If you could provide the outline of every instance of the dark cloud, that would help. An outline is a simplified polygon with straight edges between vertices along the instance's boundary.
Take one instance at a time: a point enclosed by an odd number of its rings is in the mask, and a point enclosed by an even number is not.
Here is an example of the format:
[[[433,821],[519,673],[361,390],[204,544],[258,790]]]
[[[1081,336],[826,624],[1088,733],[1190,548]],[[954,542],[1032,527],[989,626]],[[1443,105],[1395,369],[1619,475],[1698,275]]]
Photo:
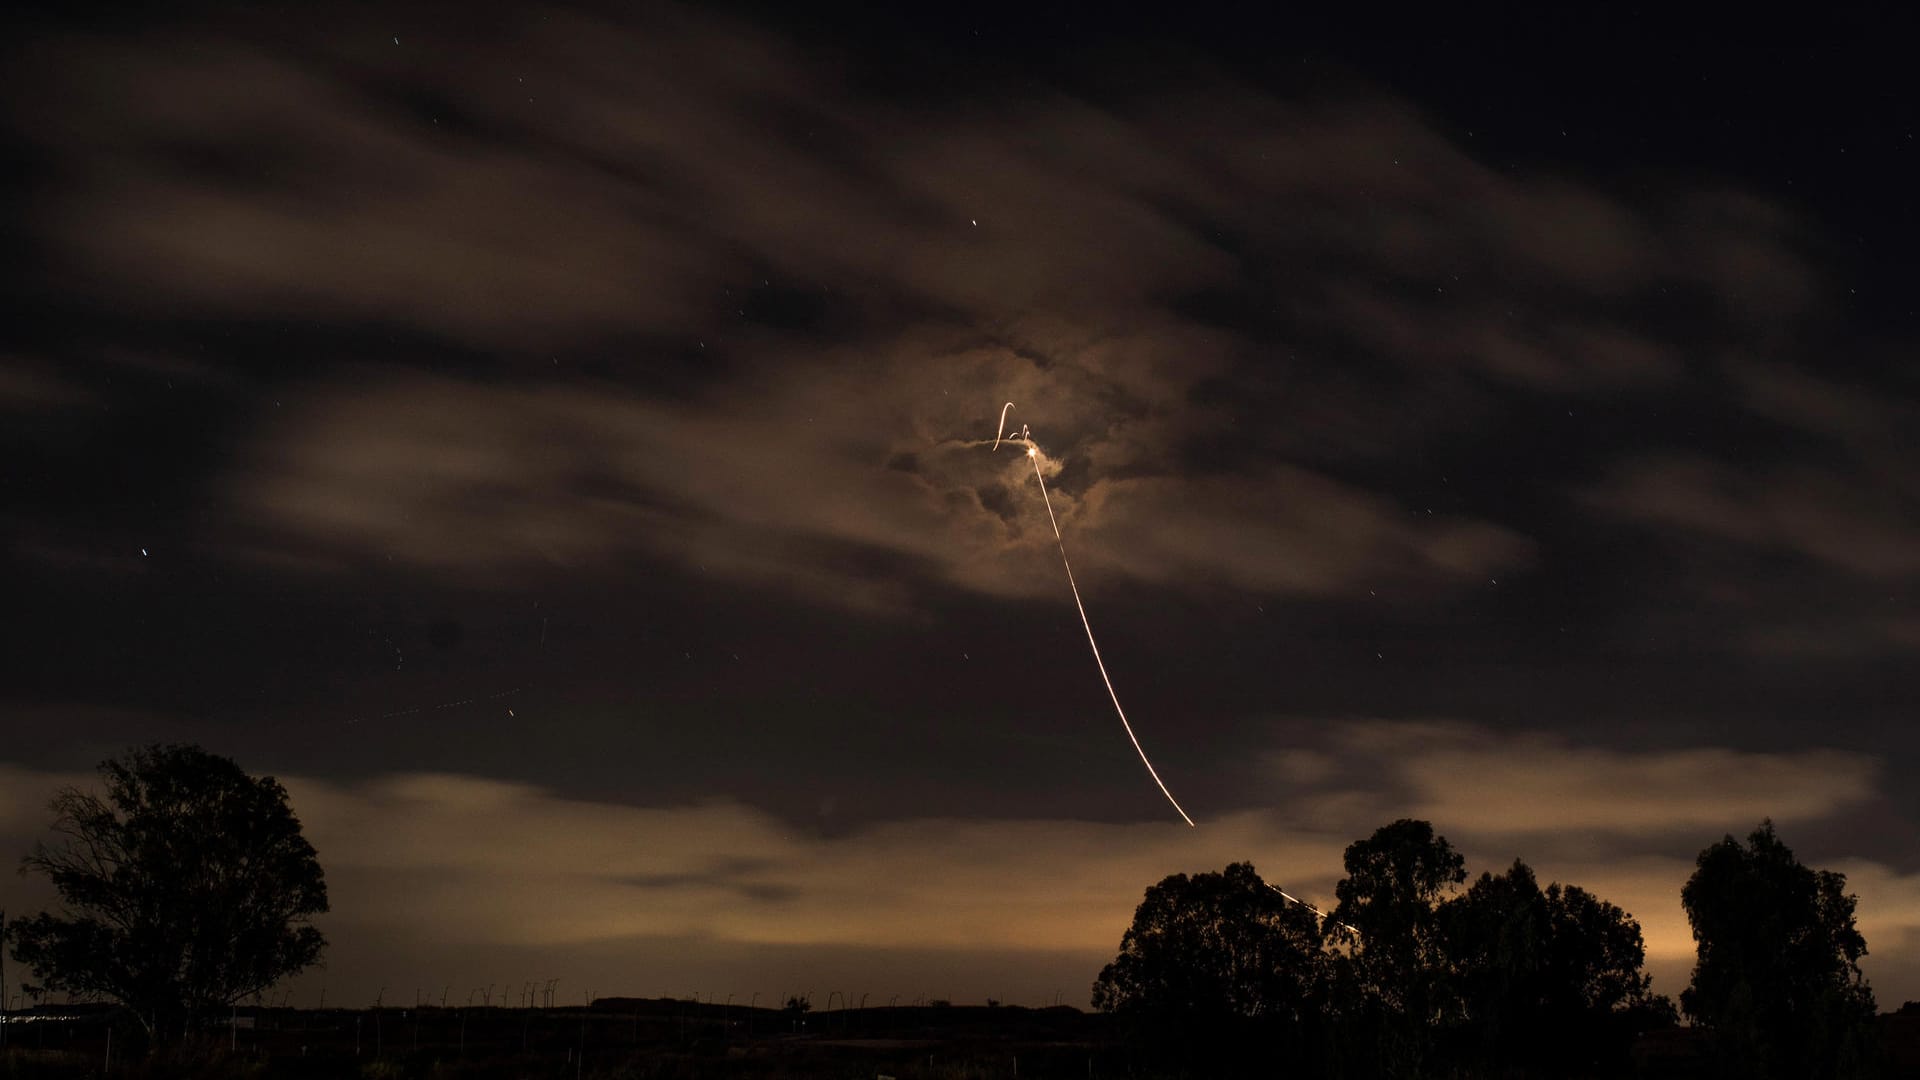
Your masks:
[[[981,103],[928,121],[852,94],[835,71],[761,33],[673,12],[627,27],[547,12],[496,38],[416,42],[370,53],[348,36],[315,53],[234,37],[137,50],[77,40],[49,52],[81,91],[61,110],[16,119],[69,177],[40,220],[45,243],[101,304],[411,325],[472,342],[555,348],[634,334],[725,357],[723,383],[673,402],[575,382],[420,379],[365,367],[303,389],[293,409],[263,417],[232,481],[233,517],[280,527],[243,545],[300,559],[389,558],[456,575],[534,560],[586,568],[647,551],[698,572],[755,581],[789,579],[805,592],[884,609],[903,602],[896,583],[846,580],[862,549],[909,556],[948,581],[999,594],[1037,591],[1002,568],[1008,543],[1045,544],[1013,468],[961,462],[1000,397],[1017,400],[1054,458],[1077,465],[1054,486],[1092,561],[1156,582],[1191,573],[1256,590],[1336,592],[1377,577],[1478,577],[1525,565],[1524,526],[1461,515],[1427,524],[1385,493],[1248,457],[1276,429],[1456,370],[1551,393],[1662,386],[1676,378],[1683,347],[1606,317],[1610,307],[1660,286],[1746,291],[1749,263],[1790,260],[1765,233],[1663,228],[1658,214],[1568,180],[1501,176],[1391,101],[1286,104],[1230,83],[1184,88],[1144,106],[1108,107],[1062,95]],[[1292,314],[1320,365],[1357,350],[1384,370],[1260,412],[1206,389],[1263,359],[1271,347],[1192,313],[1186,298],[1223,289]],[[829,347],[747,317],[756,278],[866,312],[867,341]],[[1471,406],[1380,437],[1400,446],[1469,422]],[[1744,222],[1766,209],[1736,197],[1725,214]]]
[[[1733,543],[1785,549],[1852,574],[1879,579],[1905,579],[1920,571],[1920,519],[1915,519],[1913,501],[1876,484],[1863,483],[1849,476],[1802,467],[1760,474],[1696,458],[1672,457],[1632,465],[1591,497],[1599,508],[1636,520],[1703,533]]]

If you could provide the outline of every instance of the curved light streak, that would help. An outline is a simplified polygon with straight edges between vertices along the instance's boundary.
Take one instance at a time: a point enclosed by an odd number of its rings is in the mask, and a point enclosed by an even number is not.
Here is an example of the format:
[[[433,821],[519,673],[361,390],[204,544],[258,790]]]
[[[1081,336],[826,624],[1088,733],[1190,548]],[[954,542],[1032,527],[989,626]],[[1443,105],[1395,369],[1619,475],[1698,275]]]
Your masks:
[[[1147,756],[1124,711],[1103,661],[1077,586],[1039,464],[1039,450],[1024,425],[1018,441],[1024,442],[1040,488],[1076,608],[1082,621],[1093,657],[1115,710],[1132,745],[1149,774],[1169,803],[1191,828],[1196,823],[1183,809],[1159,775]],[[1014,406],[1009,401],[1003,408],[1001,416],[1001,435],[1004,431],[1006,411]],[[995,442],[996,449],[1001,439],[998,433]]]

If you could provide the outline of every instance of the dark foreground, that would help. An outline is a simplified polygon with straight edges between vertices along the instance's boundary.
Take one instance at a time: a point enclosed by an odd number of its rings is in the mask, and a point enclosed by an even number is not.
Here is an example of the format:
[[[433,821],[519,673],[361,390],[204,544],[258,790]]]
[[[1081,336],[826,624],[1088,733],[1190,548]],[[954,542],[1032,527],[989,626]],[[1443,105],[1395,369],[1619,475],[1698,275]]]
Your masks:
[[[93,1007],[48,1007],[11,1016],[0,1057],[0,1077],[30,1080],[112,1076],[133,1080],[193,1077],[211,1080],[356,1077],[371,1080],[564,1080],[761,1080],[765,1078],[875,1080],[1077,1080],[1119,1076],[1134,1080],[1222,1074],[1217,1059],[1199,1073],[1145,1052],[1115,1019],[1066,1007],[872,1007],[797,1014],[768,1009],[665,999],[604,999],[585,1007],[542,1009],[465,1007],[363,1010],[241,1009],[186,1047],[148,1057],[137,1025],[115,1010]],[[1707,1073],[1696,1031],[1672,1029],[1642,1036],[1625,1076],[1682,1080]],[[1880,1017],[1883,1050],[1881,1076],[1920,1079],[1920,1010],[1907,1009]]]
[[[164,1061],[148,1060],[137,1026],[106,1009],[50,1008],[13,1018],[0,1077],[344,1077],[488,1080],[499,1078],[821,1078],[893,1076],[901,1080],[1126,1076],[1126,1052],[1109,1019],[1068,1008],[875,1007],[797,1014],[770,1009],[669,1000],[606,999],[587,1007],[540,1009],[435,1007],[370,1010],[243,1009]]]

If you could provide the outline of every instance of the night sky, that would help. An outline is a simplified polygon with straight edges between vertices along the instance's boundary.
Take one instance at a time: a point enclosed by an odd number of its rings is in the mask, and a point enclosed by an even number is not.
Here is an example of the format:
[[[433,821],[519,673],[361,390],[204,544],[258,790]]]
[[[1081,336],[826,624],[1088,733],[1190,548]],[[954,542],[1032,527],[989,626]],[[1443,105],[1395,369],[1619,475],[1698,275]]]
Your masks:
[[[1243,859],[1300,896],[1330,896],[1345,844],[1402,815],[1430,819],[1479,873],[1521,858],[1638,916],[1659,992],[1678,994],[1693,956],[1678,893],[1701,847],[1771,816],[1802,860],[1848,874],[1882,1008],[1920,997],[1920,664],[1920,370],[1914,304],[1920,118],[1898,41],[1863,29],[1762,42],[1626,22],[1476,29],[1296,17],[969,5],[913,14],[848,6],[419,6],[175,7],[172,14],[14,15],[0,52],[0,481],[8,618],[0,708],[0,856],[11,861],[45,833],[47,795],[131,744],[190,740],[286,782],[331,884],[329,964],[292,984],[295,1006],[561,978],[557,995],[829,995],[1081,1004],[1149,883]],[[1144,747],[1199,827],[1182,824],[1136,759],[1094,666],[1029,460],[992,439],[1006,401],[1031,434],[1101,654]],[[47,904],[45,882],[3,874],[0,908]]]

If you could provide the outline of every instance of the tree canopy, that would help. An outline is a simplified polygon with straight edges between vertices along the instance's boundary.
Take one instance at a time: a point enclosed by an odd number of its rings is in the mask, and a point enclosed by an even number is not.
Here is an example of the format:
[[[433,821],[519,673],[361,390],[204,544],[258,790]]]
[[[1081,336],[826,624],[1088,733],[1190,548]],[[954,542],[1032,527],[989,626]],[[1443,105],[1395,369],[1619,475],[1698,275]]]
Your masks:
[[[1137,1029],[1161,1033],[1185,1069],[1205,1052],[1207,1075],[1268,1074],[1276,1069],[1311,1075],[1589,1075],[1623,1068],[1634,1033],[1675,1021],[1672,1003],[1651,993],[1640,928],[1628,913],[1574,885],[1540,887],[1531,868],[1518,859],[1502,875],[1484,874],[1462,894],[1449,895],[1465,878],[1464,859],[1427,822],[1401,819],[1348,846],[1334,911],[1323,918],[1266,883],[1249,863],[1234,863],[1220,873],[1170,876],[1148,889],[1114,959],[1093,986],[1095,1007],[1134,1019]]]
[[[1713,1030],[1724,1065],[1755,1077],[1826,1077],[1850,1074],[1866,1054],[1876,1005],[1857,961],[1866,954],[1865,940],[1855,925],[1855,897],[1846,893],[1844,874],[1814,870],[1800,863],[1777,835],[1771,821],[1764,821],[1743,846],[1730,835],[1699,853],[1695,871],[1683,888],[1682,899],[1698,949],[1691,982],[1681,997],[1682,1007],[1695,1023]]]
[[[1276,1017],[1296,1020],[1315,1004],[1325,978],[1325,956],[1318,919],[1309,911],[1287,901],[1261,878],[1250,863],[1233,863],[1220,873],[1175,874],[1149,888],[1122,940],[1119,955],[1101,971],[1093,988],[1093,1004],[1101,1010],[1176,1016]]]
[[[1465,893],[1442,904],[1438,911],[1456,1026],[1469,1036],[1464,1052],[1497,1070],[1534,1062],[1537,1071],[1581,1071],[1622,1065],[1633,1032],[1674,1021],[1672,1003],[1651,993],[1640,926],[1626,912],[1578,887],[1555,883],[1542,890],[1528,864],[1518,859],[1500,876],[1484,872]]]
[[[51,803],[57,843],[38,843],[21,868],[50,878],[65,908],[19,921],[11,932],[13,957],[31,969],[42,990],[64,991],[121,1002],[133,1011],[155,1040],[172,1040],[208,1010],[255,994],[318,960],[326,942],[309,920],[328,909],[323,873],[278,781],[248,776],[235,762],[192,746],[155,745],[100,764],[105,794],[65,787]]]
[[[1233,863],[1221,873],[1175,874],[1149,888],[1122,940],[1119,956],[1101,971],[1093,987],[1094,1007],[1136,1020],[1135,1032],[1157,1049],[1171,1050],[1183,1067],[1204,1066],[1210,1075],[1225,1075],[1258,1061],[1273,1065],[1315,1052],[1330,1008],[1329,993],[1336,958],[1324,948],[1318,916],[1280,895],[1247,863]]]
[[[1365,988],[1392,1013],[1409,1015],[1422,1024],[1434,1019],[1438,1001],[1433,981],[1442,965],[1435,911],[1437,902],[1466,878],[1463,857],[1426,821],[1402,819],[1377,829],[1369,838],[1349,844],[1344,855],[1345,877],[1335,886],[1337,905],[1330,916],[1330,930],[1352,946],[1355,966]]]

